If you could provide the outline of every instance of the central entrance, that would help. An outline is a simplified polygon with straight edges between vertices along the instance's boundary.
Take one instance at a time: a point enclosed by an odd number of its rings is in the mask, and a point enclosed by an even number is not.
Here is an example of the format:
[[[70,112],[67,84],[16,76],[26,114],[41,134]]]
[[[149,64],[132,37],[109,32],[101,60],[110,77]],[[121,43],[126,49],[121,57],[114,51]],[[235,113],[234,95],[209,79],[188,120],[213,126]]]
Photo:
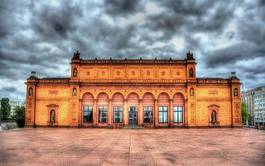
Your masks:
[[[137,113],[136,106],[130,106],[129,109],[128,123],[128,127],[132,128],[136,128],[138,124],[138,117]]]

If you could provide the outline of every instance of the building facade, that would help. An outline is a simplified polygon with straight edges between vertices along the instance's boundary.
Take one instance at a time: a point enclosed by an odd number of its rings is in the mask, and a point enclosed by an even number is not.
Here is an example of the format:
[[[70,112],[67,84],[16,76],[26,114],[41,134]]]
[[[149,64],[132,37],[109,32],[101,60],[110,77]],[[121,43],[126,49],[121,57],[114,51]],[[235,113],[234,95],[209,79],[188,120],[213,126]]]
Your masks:
[[[68,78],[39,78],[33,74],[27,79],[26,86],[27,90],[26,105],[26,126],[33,126],[86,127],[108,127],[112,128],[121,127],[216,127],[236,127],[241,126],[241,116],[240,81],[235,75],[228,78],[198,78],[196,75],[196,61],[193,57],[192,53],[188,53],[186,58],[182,60],[164,59],[93,59],[81,59],[79,53],[75,52],[71,61],[71,76]]]
[[[252,123],[250,124],[260,127],[265,127],[265,86],[263,86],[244,92],[243,93],[243,101],[246,102],[248,110],[248,111],[250,114],[251,119],[250,119]]]

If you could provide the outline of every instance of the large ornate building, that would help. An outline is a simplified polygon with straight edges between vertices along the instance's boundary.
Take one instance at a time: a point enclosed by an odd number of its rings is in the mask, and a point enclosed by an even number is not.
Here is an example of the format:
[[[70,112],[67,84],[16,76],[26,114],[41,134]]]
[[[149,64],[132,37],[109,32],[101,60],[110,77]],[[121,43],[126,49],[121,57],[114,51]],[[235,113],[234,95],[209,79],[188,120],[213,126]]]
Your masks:
[[[192,53],[188,53],[186,59],[181,60],[165,59],[89,59],[85,60],[81,59],[79,53],[75,52],[71,62],[71,76],[68,78],[39,78],[33,74],[27,79],[26,116],[26,126],[33,126],[84,127],[175,127],[183,126],[186,127],[209,127],[213,126],[228,127],[232,127],[241,126],[240,99],[240,81],[237,77],[233,75],[229,78],[200,78],[196,77],[196,62],[193,57]]]

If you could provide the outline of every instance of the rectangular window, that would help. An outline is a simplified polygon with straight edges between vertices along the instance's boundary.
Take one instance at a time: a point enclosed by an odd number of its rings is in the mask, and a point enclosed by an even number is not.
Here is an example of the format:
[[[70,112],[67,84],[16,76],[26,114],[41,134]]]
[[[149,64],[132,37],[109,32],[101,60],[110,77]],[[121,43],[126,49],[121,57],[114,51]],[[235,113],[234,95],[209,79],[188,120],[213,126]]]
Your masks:
[[[84,112],[83,119],[84,123],[92,123],[93,121],[93,110],[92,106],[86,105],[84,107]]]
[[[122,110],[122,106],[114,106],[113,109],[113,114],[114,118],[113,116],[113,122],[116,123],[122,123],[122,119],[123,115],[121,114],[123,114]]]
[[[167,121],[168,113],[168,107],[166,106],[159,106],[159,123],[167,123],[168,119]]]
[[[144,111],[144,123],[152,123],[153,121],[153,107],[151,106],[145,106],[143,107]]]
[[[107,117],[108,113],[107,110],[107,106],[99,106],[99,123],[107,123]]]
[[[183,121],[183,107],[179,106],[175,106],[173,109],[174,113],[174,123],[182,123]]]

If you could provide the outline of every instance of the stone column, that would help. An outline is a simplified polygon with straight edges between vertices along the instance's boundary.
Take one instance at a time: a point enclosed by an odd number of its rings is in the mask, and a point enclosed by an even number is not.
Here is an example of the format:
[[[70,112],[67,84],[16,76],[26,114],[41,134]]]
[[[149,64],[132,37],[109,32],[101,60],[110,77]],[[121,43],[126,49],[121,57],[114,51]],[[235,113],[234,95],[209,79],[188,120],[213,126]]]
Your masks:
[[[97,99],[94,99],[93,108],[93,126],[97,126],[98,122],[98,116],[97,103]]]
[[[156,98],[154,101],[154,126],[157,127],[158,127],[158,117],[159,119],[158,112],[158,102]]]
[[[109,99],[108,106],[108,122],[109,126],[112,126],[112,121],[113,123],[112,116],[113,118],[112,105],[112,101],[113,100]]]
[[[139,105],[138,118],[138,125],[141,126],[142,126],[143,122],[143,102],[141,98],[139,101]]]
[[[128,112],[127,99],[124,100],[124,104],[123,107],[124,105],[123,112],[123,122],[126,127],[128,124]]]
[[[169,123],[168,122],[169,126],[173,126],[173,100],[171,99],[169,99],[169,119],[168,117],[169,121],[168,119]]]

